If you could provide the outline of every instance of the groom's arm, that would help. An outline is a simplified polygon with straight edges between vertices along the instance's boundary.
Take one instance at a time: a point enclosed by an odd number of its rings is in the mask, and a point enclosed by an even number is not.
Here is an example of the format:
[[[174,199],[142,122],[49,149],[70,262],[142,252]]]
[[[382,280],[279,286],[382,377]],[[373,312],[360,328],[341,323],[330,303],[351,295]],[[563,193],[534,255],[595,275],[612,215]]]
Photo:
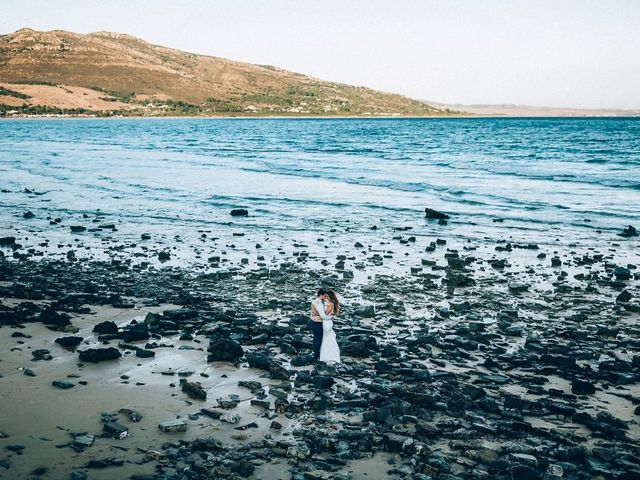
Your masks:
[[[330,320],[330,318],[327,314],[325,310],[324,303],[314,303],[314,308],[321,318],[326,321],[326,320]]]

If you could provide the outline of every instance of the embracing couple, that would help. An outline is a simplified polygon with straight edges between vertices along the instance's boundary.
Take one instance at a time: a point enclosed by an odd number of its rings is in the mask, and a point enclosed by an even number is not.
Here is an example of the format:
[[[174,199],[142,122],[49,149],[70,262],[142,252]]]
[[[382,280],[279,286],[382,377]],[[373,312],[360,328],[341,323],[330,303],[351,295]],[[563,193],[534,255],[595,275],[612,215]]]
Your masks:
[[[327,290],[320,288],[317,293],[317,297],[312,301],[309,326],[313,333],[313,341],[312,348],[315,359],[328,363],[340,363],[340,352],[333,327],[333,322],[332,318],[339,314],[340,308],[340,304],[336,294],[333,290]]]

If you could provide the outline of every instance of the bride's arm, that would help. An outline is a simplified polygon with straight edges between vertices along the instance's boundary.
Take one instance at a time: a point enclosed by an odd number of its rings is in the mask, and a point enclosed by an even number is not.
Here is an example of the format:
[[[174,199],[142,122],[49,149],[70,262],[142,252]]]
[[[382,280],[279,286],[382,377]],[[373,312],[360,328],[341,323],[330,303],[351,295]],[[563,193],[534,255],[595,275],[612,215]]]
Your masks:
[[[325,304],[325,311],[326,315],[330,315],[332,312],[334,307],[333,303],[329,303]]]

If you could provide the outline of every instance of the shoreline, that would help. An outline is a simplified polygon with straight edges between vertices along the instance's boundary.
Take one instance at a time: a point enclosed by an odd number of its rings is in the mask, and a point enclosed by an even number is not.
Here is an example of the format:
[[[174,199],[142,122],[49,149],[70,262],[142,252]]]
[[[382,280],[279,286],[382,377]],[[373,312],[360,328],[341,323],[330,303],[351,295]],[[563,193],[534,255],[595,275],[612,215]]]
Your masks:
[[[62,115],[58,116],[48,115],[17,115],[9,117],[0,116],[0,121],[5,120],[54,119],[95,119],[104,120],[131,119],[248,119],[296,119],[307,120],[320,119],[325,120],[334,119],[338,120],[353,119],[381,120],[402,119],[505,119],[527,119],[531,120],[540,119],[565,119],[569,120],[576,119],[626,119],[633,120],[640,119],[640,115],[621,115],[617,116],[597,115],[591,116],[587,115],[581,116],[546,116],[542,115],[528,116],[494,115],[484,115],[463,114],[459,115],[445,115],[411,116],[396,115],[382,116],[347,115],[343,116],[336,115],[326,116],[313,116],[303,115],[299,116],[289,115],[230,115],[208,116],[191,116],[187,115],[173,116],[103,116],[81,115]]]
[[[7,346],[0,356],[0,381],[11,409],[0,413],[0,446],[23,445],[22,455],[4,454],[6,474],[26,474],[39,466],[61,475],[80,470],[99,480],[127,474],[143,474],[152,479],[175,479],[179,465],[191,465],[193,478],[204,479],[214,472],[233,478],[339,478],[352,480],[402,478],[407,474],[445,474],[507,479],[515,469],[534,476],[569,463],[582,475],[616,477],[630,467],[618,464],[620,456],[640,458],[640,363],[637,325],[640,315],[637,263],[636,239],[609,240],[596,249],[587,245],[505,251],[499,241],[442,238],[434,251],[411,258],[411,273],[373,274],[379,260],[394,265],[401,260],[376,254],[373,246],[343,252],[335,266],[315,263],[323,258],[304,247],[266,264],[225,254],[216,265],[204,259],[188,265],[158,261],[158,251],[167,251],[167,240],[154,240],[144,254],[116,248],[102,261],[38,253],[37,236],[19,236],[20,247],[2,247],[0,261],[0,332]],[[334,286],[346,301],[336,329],[344,363],[335,367],[311,362],[306,310],[317,285]],[[52,424],[15,424],[13,410],[27,404],[34,419],[47,414],[51,405],[69,405],[82,396],[82,405],[54,424],[64,429],[54,435]],[[136,424],[120,413],[117,420],[130,434],[125,440],[102,436],[101,411],[116,412],[123,407],[139,412],[143,420]],[[77,452],[68,446],[55,450],[55,458],[37,455],[41,436],[58,445],[84,431],[95,436],[94,443]],[[78,349],[117,348],[123,358],[77,367]],[[162,433],[155,423],[177,417],[188,425],[185,433]],[[179,384],[180,378],[205,390],[206,400],[192,398]],[[75,352],[63,349],[53,339],[68,336],[83,337]],[[91,331],[102,320],[116,320],[117,332],[102,335]],[[77,384],[67,391],[50,386],[53,378]],[[52,361],[30,359],[41,348],[51,351]],[[571,462],[561,455],[563,447],[582,453]],[[108,468],[96,470],[90,460],[113,462]],[[154,359],[136,358],[138,350],[155,352]],[[283,239],[271,246],[274,252],[287,246]],[[27,376],[18,368],[31,368],[37,376]],[[237,384],[251,380],[254,392]],[[205,444],[208,460],[196,455]],[[34,388],[42,402],[29,398]],[[399,247],[388,245],[384,252],[398,251]],[[158,373],[170,366],[174,375]],[[225,414],[237,424],[220,420]]]

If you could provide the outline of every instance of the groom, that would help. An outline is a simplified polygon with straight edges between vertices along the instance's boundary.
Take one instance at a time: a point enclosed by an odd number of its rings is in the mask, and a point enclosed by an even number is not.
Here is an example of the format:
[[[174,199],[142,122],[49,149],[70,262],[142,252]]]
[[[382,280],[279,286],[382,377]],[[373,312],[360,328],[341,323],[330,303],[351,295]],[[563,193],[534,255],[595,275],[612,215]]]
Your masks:
[[[313,333],[313,341],[312,346],[313,354],[316,360],[320,358],[320,352],[323,336],[323,332],[322,321],[330,319],[328,315],[326,314],[323,302],[329,298],[326,290],[320,288],[317,293],[317,297],[311,302],[311,310],[309,326]]]

